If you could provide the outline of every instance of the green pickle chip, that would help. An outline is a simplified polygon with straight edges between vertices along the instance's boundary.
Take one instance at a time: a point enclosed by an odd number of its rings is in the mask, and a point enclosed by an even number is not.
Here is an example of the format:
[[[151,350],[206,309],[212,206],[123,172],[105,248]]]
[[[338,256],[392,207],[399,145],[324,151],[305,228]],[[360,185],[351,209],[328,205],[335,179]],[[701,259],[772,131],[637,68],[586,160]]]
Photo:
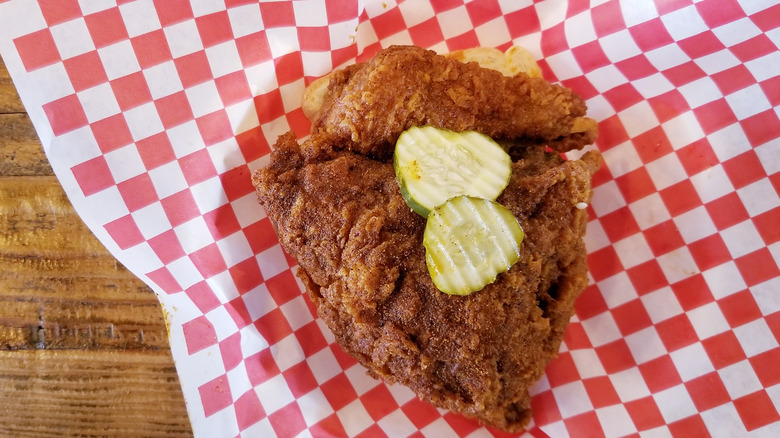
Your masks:
[[[473,131],[457,132],[429,126],[411,128],[403,132],[397,141],[394,153],[394,167],[400,188],[407,205],[420,215],[427,216],[430,211],[453,197],[460,195],[467,195],[495,200],[508,184],[511,174],[511,159],[504,149],[489,137]]]
[[[468,196],[457,196],[432,210],[428,217],[423,240],[426,251],[426,263],[432,279],[437,288],[445,293],[455,295],[467,295],[483,288],[494,281],[500,273],[507,271],[519,258],[524,232],[514,216],[507,208],[492,200]]]

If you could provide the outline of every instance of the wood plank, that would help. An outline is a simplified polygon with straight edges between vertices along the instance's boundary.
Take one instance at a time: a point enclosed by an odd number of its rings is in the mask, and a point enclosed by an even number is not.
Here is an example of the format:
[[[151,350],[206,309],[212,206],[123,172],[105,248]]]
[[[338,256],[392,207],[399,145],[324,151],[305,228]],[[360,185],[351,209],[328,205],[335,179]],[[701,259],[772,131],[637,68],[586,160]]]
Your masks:
[[[4,63],[0,60],[0,175],[53,175],[52,170],[46,158],[32,124],[26,113]]]
[[[0,348],[9,350],[30,349],[90,349],[165,350],[169,348],[167,331],[159,305],[155,300],[145,303],[111,302],[90,302],[62,299],[42,299],[35,297],[24,299],[0,296]]]
[[[17,93],[4,62],[0,58],[0,113],[21,113],[26,111]]]
[[[57,180],[52,176],[14,176],[0,178],[0,217],[2,221],[0,228],[0,244],[3,254],[27,256],[30,264],[40,263],[35,258],[45,258],[50,256],[65,262],[78,257],[89,258],[94,254],[100,255],[108,254],[101,244],[94,238],[73,209]],[[56,263],[46,268],[57,270]],[[66,266],[71,269],[77,266]]]
[[[33,175],[54,175],[28,115],[24,113],[17,114],[0,114],[0,175],[12,176]]]
[[[86,263],[85,268],[96,269],[102,264],[115,265],[116,261],[102,258],[108,253],[100,242],[92,235],[74,210],[56,178],[52,176],[18,176],[16,177],[0,177],[0,217],[2,221],[0,228],[0,245],[3,255],[20,258],[19,262],[57,272],[78,272],[80,262]]]
[[[118,436],[181,437],[191,434],[175,370],[166,356],[148,352],[137,352],[88,350],[54,351],[0,351],[0,436],[27,437],[94,436]]]

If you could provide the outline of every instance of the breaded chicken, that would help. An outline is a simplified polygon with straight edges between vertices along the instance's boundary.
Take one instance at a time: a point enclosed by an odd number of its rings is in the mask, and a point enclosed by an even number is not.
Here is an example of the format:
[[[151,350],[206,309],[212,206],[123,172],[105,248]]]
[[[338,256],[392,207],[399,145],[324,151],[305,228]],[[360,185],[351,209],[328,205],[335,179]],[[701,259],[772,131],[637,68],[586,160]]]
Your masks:
[[[321,317],[332,330],[341,346],[364,365],[373,376],[407,385],[421,397],[438,406],[451,409],[505,430],[520,430],[531,416],[528,388],[540,378],[548,361],[556,354],[576,298],[587,285],[585,250],[582,241],[588,214],[575,206],[590,199],[590,178],[600,163],[600,155],[591,151],[580,160],[563,162],[558,156],[539,151],[513,164],[511,183],[498,200],[512,211],[525,231],[520,261],[483,290],[464,297],[443,294],[433,285],[425,263],[425,251],[422,243],[425,219],[409,209],[399,191],[392,165],[347,151],[334,151],[329,144],[318,144],[316,135],[300,147],[291,133],[278,140],[269,166],[254,175],[260,199],[277,232],[284,248],[300,263],[299,274]]]
[[[375,120],[331,107],[325,110],[312,135],[300,144],[291,132],[280,137],[274,146],[269,165],[253,174],[259,200],[276,230],[283,248],[299,262],[298,274],[317,310],[343,348],[362,363],[374,377],[407,385],[420,397],[440,407],[450,409],[507,431],[520,431],[531,418],[529,389],[541,376],[548,361],[556,355],[576,298],[587,285],[586,251],[582,240],[588,217],[581,205],[590,201],[590,179],[601,163],[601,156],[593,150],[577,161],[565,161],[555,152],[545,152],[544,136],[571,141],[571,118],[585,110],[569,91],[555,91],[551,99],[525,99],[514,95],[517,89],[494,86],[505,82],[473,65],[447,82],[456,89],[489,90],[513,105],[525,104],[556,121],[535,126],[536,116],[526,115],[517,123],[490,119],[491,111],[472,108],[457,122],[449,121],[439,109],[449,106],[450,92],[433,93],[393,114],[367,113],[393,126],[382,128]],[[463,297],[444,294],[434,286],[426,265],[423,235],[426,219],[410,210],[402,197],[387,149],[410,119],[420,123],[439,122],[450,129],[470,128],[505,139],[521,134],[508,145],[513,161],[510,183],[497,200],[512,212],[525,232],[519,261],[481,290]],[[405,74],[425,78],[442,74],[442,60],[430,60],[427,51],[408,49],[428,61]],[[372,102],[394,101],[395,85],[389,89],[371,88]],[[522,108],[499,108],[495,114],[525,114]],[[342,82],[331,79],[332,95],[341,95]],[[344,73],[352,78],[362,68],[357,66]],[[393,84],[404,81],[394,73],[381,71],[383,75],[396,77]],[[343,114],[348,123],[339,125],[336,114]],[[383,55],[389,56],[401,49],[391,49]],[[436,114],[430,117],[419,105]],[[476,80],[485,83],[473,89]],[[475,95],[473,101],[485,100]]]
[[[333,73],[321,107],[313,121],[313,132],[325,135],[330,143],[342,146],[361,154],[381,158],[392,155],[394,144],[401,132],[413,126],[430,125],[455,131],[476,130],[498,140],[521,140],[544,144],[562,152],[592,143],[596,135],[596,123],[585,118],[586,104],[569,89],[523,73],[508,77],[495,70],[480,67],[477,63],[463,63],[428,50],[410,46],[394,46],[379,52],[369,61],[351,66]]]

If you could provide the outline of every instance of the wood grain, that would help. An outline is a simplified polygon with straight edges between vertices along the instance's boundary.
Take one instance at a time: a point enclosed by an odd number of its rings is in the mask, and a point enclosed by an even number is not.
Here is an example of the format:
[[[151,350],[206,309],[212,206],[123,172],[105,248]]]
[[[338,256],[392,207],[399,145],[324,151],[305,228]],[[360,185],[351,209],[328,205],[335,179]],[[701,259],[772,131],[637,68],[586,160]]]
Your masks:
[[[0,61],[0,436],[25,437],[67,436],[191,436],[192,432],[168,343],[167,330],[157,298],[152,291],[112,257],[90,232],[73,209],[52,171],[30,121],[15,91],[4,65]]]
[[[0,114],[0,175],[9,176],[18,176],[33,175],[37,176],[54,175],[41,146],[29,117],[24,113],[10,113],[8,114]]]
[[[25,111],[21,101],[16,91],[4,62],[0,58],[0,113],[21,113]]]
[[[0,352],[0,419],[0,436],[114,436],[177,437],[190,435],[189,429],[181,426],[181,409],[165,395],[180,390],[171,363],[164,355],[147,352],[129,354],[117,351],[83,350],[55,351],[39,350],[35,351]]]

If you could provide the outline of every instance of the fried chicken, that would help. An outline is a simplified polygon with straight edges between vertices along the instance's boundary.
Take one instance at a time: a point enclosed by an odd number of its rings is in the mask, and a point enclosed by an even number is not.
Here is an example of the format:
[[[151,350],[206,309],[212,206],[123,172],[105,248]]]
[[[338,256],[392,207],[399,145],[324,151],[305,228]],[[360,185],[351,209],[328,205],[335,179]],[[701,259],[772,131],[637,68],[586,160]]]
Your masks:
[[[331,143],[343,146],[358,153],[383,159],[391,155],[396,140],[403,131],[413,126],[430,125],[455,131],[476,130],[498,140],[525,140],[544,144],[562,152],[592,143],[596,135],[596,123],[583,123],[587,105],[569,89],[523,73],[508,78],[495,70],[482,68],[477,63],[463,63],[417,47],[394,46],[379,52],[372,60],[345,68],[332,74],[323,105],[313,123],[313,132],[324,134]]]
[[[440,407],[449,408],[505,430],[519,430],[531,417],[528,388],[540,378],[548,361],[556,355],[565,327],[573,311],[574,300],[587,284],[585,250],[582,239],[588,214],[574,205],[589,201],[591,176],[601,162],[598,153],[588,152],[581,160],[564,162],[557,156],[538,151],[514,163],[510,185],[497,200],[513,212],[526,233],[519,262],[483,290],[464,297],[446,295],[435,288],[427,271],[422,241],[425,219],[408,209],[397,186],[392,165],[347,151],[336,151],[315,136],[300,147],[291,133],[278,139],[270,165],[254,176],[262,204],[271,219],[285,249],[300,263],[299,274],[320,316],[333,331],[339,344],[365,366],[373,376],[407,385],[421,397]]]
[[[437,88],[421,78],[443,76],[455,92],[422,93],[397,85],[406,81],[386,63],[402,49],[395,48],[379,53],[375,75],[394,78],[389,89],[379,89],[365,65],[346,69],[343,74],[352,78],[366,76],[361,82],[375,97],[365,98],[364,117],[359,116],[357,96],[361,94],[352,81],[331,80],[330,96],[347,96],[337,102],[329,97],[311,136],[300,144],[291,131],[277,139],[269,165],[253,174],[259,200],[275,228],[283,248],[299,262],[298,273],[313,303],[341,346],[364,365],[372,376],[407,385],[422,399],[508,431],[520,431],[531,418],[529,389],[541,376],[548,361],[556,355],[576,298],[587,285],[586,251],[582,240],[588,217],[579,204],[590,202],[590,179],[601,163],[601,157],[595,150],[574,161],[564,161],[558,153],[544,151],[544,137],[572,144],[571,120],[586,109],[569,91],[520,78],[507,88],[507,81],[471,65],[464,69],[441,60],[415,48],[408,49],[419,71],[400,66],[411,82]],[[410,210],[402,196],[386,149],[409,123],[427,123],[454,129],[472,129],[507,140],[513,160],[511,180],[497,200],[513,213],[525,232],[519,261],[481,290],[466,296],[445,295],[435,287],[427,270],[423,238],[426,219]],[[451,100],[453,95],[472,102],[512,102],[488,108],[462,107]],[[402,96],[416,96],[397,107],[400,98],[391,97],[400,87]],[[528,87],[545,91],[523,95]],[[478,93],[470,99],[460,88]],[[514,114],[517,119],[499,119]]]

